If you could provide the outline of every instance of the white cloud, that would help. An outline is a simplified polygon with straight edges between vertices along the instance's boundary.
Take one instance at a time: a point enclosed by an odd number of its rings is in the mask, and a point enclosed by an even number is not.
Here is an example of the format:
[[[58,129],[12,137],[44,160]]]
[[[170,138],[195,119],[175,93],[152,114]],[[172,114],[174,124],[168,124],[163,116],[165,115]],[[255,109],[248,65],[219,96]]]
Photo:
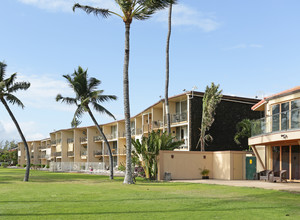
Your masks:
[[[12,121],[8,121],[0,120],[0,141],[9,139],[7,138],[9,137],[10,139],[8,140],[15,140],[20,141],[21,139],[19,134],[16,128],[14,123]],[[34,140],[36,140],[46,138],[46,135],[42,134],[41,133],[37,131],[38,127],[38,125],[33,121],[28,121],[26,122],[20,122],[19,124],[25,137],[27,141]]]
[[[255,48],[262,48],[263,46],[264,45],[256,44],[238,44],[236,45],[231,47],[225,48],[223,49],[226,50],[231,50],[240,49]]]
[[[51,109],[61,111],[68,111],[73,112],[75,107],[64,105],[55,101],[55,98],[58,93],[60,93],[64,96],[68,96],[73,97],[72,89],[68,86],[66,81],[54,79],[48,76],[32,75],[25,75],[19,73],[17,81],[27,81],[31,83],[30,88],[26,92],[22,92],[18,93],[18,96],[22,101],[27,108],[28,106],[40,109]]]
[[[32,5],[42,9],[44,9],[52,11],[57,11],[72,12],[72,8],[75,3],[79,3],[85,5],[89,5],[95,7],[99,7],[112,10],[118,10],[118,8],[114,2],[115,1],[109,0],[18,0],[21,2],[25,4]]]
[[[198,28],[205,32],[210,32],[215,30],[220,26],[220,22],[217,21],[216,16],[212,13],[205,13],[201,12],[182,4],[178,4],[173,6],[172,15],[172,25],[175,26],[190,26]],[[163,22],[167,25],[168,17],[168,11],[167,9],[158,13],[155,17],[157,21]]]
[[[198,28],[205,32],[215,31],[220,25],[213,13],[204,13],[182,4],[177,4],[173,6],[172,17],[172,25],[177,26],[190,26]],[[72,8],[75,3],[80,3],[80,4],[109,9],[118,13],[122,12],[113,0],[18,0],[25,4],[32,5],[39,8],[51,11],[55,11],[72,12]],[[160,11],[155,15],[155,21],[167,23],[168,17],[168,10],[167,9]]]

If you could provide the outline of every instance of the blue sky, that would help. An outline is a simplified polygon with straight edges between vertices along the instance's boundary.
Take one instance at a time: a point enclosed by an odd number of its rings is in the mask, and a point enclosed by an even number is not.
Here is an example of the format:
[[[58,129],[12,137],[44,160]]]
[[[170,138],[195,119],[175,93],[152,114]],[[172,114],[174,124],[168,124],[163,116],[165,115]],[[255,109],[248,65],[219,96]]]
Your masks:
[[[112,0],[2,0],[0,9],[1,31],[0,39],[1,45],[0,60],[7,62],[7,75],[18,71],[18,80],[30,81],[32,85],[28,92],[20,92],[16,95],[22,99],[26,107],[24,110],[15,107],[11,107],[28,140],[46,138],[52,131],[70,127],[70,123],[75,108],[54,102],[57,93],[67,96],[72,96],[72,92],[62,77],[63,74],[71,74],[78,65],[88,69],[89,75],[100,79],[102,83],[100,88],[105,90],[105,94],[118,95],[118,101],[103,104],[119,119],[123,119],[122,79],[124,48],[124,25],[121,19],[113,16],[107,19],[98,18],[92,15],[87,15],[81,11],[72,12],[72,5],[76,2],[89,5],[119,10]],[[300,0],[248,0],[244,1],[234,0],[223,1],[219,0],[181,0],[174,8],[170,55],[170,96],[182,93],[184,89],[189,90],[196,85],[199,91],[204,91],[205,86],[213,82],[220,84],[224,94],[249,97],[266,96],[299,85],[298,80],[300,69],[300,45],[299,40]],[[131,27],[130,86],[131,115],[133,116],[159,100],[164,94],[165,60],[165,47],[167,31],[167,10],[159,12],[147,21],[134,21]],[[20,140],[16,130],[3,106],[0,106],[0,140],[12,139]],[[96,115],[100,123],[113,121],[105,115]],[[82,126],[93,124],[86,115],[83,119]]]

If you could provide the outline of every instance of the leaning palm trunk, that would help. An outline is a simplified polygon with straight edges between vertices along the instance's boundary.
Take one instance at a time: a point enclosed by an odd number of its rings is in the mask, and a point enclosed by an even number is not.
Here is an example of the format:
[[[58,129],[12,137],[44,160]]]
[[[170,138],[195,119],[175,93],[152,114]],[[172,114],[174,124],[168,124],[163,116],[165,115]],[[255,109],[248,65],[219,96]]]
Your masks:
[[[17,121],[10,109],[5,100],[3,99],[5,98],[1,98],[1,101],[5,107],[14,123],[23,142],[25,147],[27,161],[26,166],[26,170],[24,178],[24,181],[28,182],[27,181],[29,180],[30,164],[30,157],[29,150],[26,139],[25,138]]]
[[[114,175],[113,168],[113,161],[112,152],[110,146],[106,137],[102,130],[98,124],[92,113],[90,109],[88,107],[88,112],[90,116],[98,130],[100,134],[101,134],[108,149],[109,154],[110,170],[110,179],[112,180]]]
[[[167,130],[168,134],[172,133],[171,132],[170,121],[169,104],[168,99],[169,79],[169,48],[171,32],[171,22],[172,8],[172,4],[170,4],[169,9],[168,26],[168,33],[166,47],[166,71],[165,88],[165,106],[166,112]]]
[[[129,62],[130,42],[130,23],[125,23],[125,53],[124,58],[123,79],[123,85],[124,105],[125,124],[126,140],[126,171],[124,181],[125,184],[133,184],[132,169],[131,148],[131,139],[130,118],[130,112],[129,91],[129,81],[128,76]]]

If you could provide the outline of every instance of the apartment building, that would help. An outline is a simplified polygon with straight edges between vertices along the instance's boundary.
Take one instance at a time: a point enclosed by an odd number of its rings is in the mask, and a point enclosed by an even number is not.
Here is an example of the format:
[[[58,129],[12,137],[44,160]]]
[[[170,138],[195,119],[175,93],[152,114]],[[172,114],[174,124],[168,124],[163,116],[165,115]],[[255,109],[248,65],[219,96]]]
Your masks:
[[[261,111],[265,116],[257,120],[252,123],[252,136],[249,140],[249,145],[251,145],[258,159],[257,171],[266,170],[271,170],[275,171],[286,170],[287,178],[290,180],[300,180],[300,86],[281,92],[265,98],[252,107],[252,111]]]
[[[50,138],[38,141],[27,142],[36,146],[33,152],[40,153],[33,156],[41,159],[41,163],[57,162],[72,163],[95,163],[102,164],[104,169],[108,169],[109,163],[108,151],[102,137],[95,126],[86,127],[63,129],[50,133]],[[217,150],[242,150],[241,146],[236,145],[233,139],[236,132],[236,124],[240,121],[246,118],[255,119],[260,117],[260,113],[251,111],[251,107],[260,100],[254,99],[224,95],[221,102],[217,108],[215,121],[209,133],[213,136],[214,140],[205,148],[210,151]],[[201,124],[202,112],[202,100],[204,93],[192,91],[177,95],[169,98],[169,106],[171,118],[171,132],[177,139],[185,142],[176,150],[185,151],[193,151],[198,150],[197,145],[199,138],[199,129]],[[143,135],[146,135],[153,130],[166,130],[166,122],[164,100],[161,100],[131,118],[131,131],[133,139],[141,139]],[[112,150],[115,167],[125,163],[126,159],[125,120],[120,120],[109,123],[100,125],[103,131],[106,136]],[[19,164],[24,164],[24,159],[25,151],[22,143],[19,143]],[[247,148],[247,138],[243,143],[242,147]]]

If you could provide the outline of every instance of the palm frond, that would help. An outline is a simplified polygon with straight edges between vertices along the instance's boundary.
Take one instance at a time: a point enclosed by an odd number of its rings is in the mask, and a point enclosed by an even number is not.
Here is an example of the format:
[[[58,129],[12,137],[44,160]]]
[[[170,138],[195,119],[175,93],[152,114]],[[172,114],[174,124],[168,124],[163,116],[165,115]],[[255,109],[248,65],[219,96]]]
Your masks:
[[[101,103],[109,101],[117,100],[117,96],[111,95],[98,95],[95,101],[98,103]]]
[[[61,101],[61,103],[65,103],[69,105],[75,104],[76,106],[77,104],[77,100],[75,98],[65,97],[61,96],[61,94],[58,94],[56,97],[56,101],[59,102],[57,101]]]
[[[93,13],[95,16],[99,16],[99,15],[105,18],[109,17],[111,14],[111,12],[107,9],[105,9],[97,8],[85,5],[81,5],[77,3],[73,5],[73,9],[74,13],[77,8],[78,8],[84,11],[88,14],[89,14]]]
[[[94,89],[101,84],[101,81],[93,77],[91,77],[90,79],[89,77],[88,84],[88,90],[93,90]]]
[[[3,80],[5,77],[5,73],[7,65],[3,62],[0,62],[0,81],[4,81]]]
[[[17,73],[12,74],[9,78],[8,78],[4,80],[5,84],[7,90],[12,86],[16,78]]]
[[[105,114],[106,114],[111,117],[115,120],[116,120],[116,119],[112,113],[107,110],[107,109],[95,102],[92,102],[92,105],[95,110],[100,113]]]
[[[16,104],[21,107],[23,108],[25,107],[23,103],[15,96],[11,94],[7,93],[6,93],[3,95],[8,102],[14,105],[15,104]]]
[[[7,89],[7,93],[8,92],[10,93],[15,92],[19,90],[26,90],[30,87],[30,83],[28,82],[17,82],[15,83],[10,87]]]
[[[79,120],[82,116],[84,112],[84,108],[83,110],[82,106],[78,106],[78,107],[75,112],[73,118],[72,123],[71,121],[71,126],[73,127],[77,127],[80,123],[81,125],[81,121]]]

